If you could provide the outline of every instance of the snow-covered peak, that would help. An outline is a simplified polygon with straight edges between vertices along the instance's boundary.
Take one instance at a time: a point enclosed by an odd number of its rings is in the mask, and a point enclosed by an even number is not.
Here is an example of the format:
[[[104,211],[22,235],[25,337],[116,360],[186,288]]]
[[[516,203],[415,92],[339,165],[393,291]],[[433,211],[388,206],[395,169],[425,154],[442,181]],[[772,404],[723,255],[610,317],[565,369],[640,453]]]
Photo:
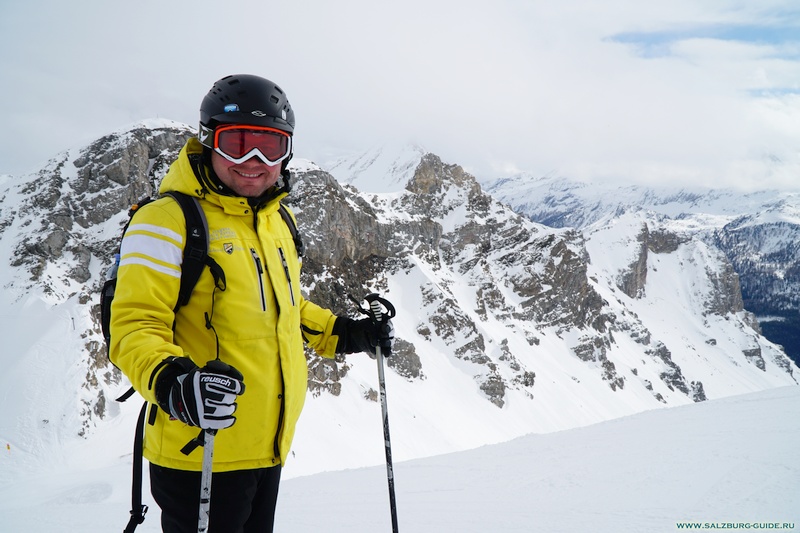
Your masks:
[[[363,192],[372,193],[399,192],[403,190],[426,152],[422,147],[412,144],[396,144],[388,143],[376,146],[364,152],[341,157],[321,166],[330,173],[341,183],[352,185]]]
[[[320,166],[310,160],[296,157],[294,157],[289,164],[288,167],[292,172],[301,173],[322,170]]]
[[[154,117],[155,118],[142,119],[121,127],[108,134],[111,135],[118,135],[139,129],[157,130],[158,129],[196,129],[198,126],[193,126],[166,118]]]

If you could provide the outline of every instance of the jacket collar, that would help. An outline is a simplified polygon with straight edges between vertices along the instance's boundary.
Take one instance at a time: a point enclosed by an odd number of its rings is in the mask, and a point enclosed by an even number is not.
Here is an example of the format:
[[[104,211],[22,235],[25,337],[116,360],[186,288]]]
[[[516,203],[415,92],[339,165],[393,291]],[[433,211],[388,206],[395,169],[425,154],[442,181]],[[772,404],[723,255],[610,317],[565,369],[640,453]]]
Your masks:
[[[204,199],[223,208],[226,213],[234,215],[252,215],[253,211],[265,211],[269,213],[276,211],[279,206],[279,201],[288,195],[289,189],[289,177],[287,171],[282,175],[283,185],[278,188],[273,188],[260,198],[254,199],[239,196],[223,194],[213,186],[212,171],[204,162],[202,155],[203,147],[196,138],[192,137],[185,144],[176,160],[170,167],[160,186],[159,191],[162,195],[166,191],[174,190]]]

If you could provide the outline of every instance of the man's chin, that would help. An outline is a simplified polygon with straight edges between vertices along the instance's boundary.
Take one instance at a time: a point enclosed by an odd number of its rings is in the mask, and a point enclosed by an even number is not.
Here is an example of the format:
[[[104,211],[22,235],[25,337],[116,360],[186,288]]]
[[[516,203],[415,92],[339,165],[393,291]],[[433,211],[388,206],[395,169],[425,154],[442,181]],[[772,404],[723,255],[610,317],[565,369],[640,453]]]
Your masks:
[[[239,186],[235,189],[233,189],[235,193],[241,196],[249,198],[260,199],[264,197],[274,186],[265,187],[261,186]]]

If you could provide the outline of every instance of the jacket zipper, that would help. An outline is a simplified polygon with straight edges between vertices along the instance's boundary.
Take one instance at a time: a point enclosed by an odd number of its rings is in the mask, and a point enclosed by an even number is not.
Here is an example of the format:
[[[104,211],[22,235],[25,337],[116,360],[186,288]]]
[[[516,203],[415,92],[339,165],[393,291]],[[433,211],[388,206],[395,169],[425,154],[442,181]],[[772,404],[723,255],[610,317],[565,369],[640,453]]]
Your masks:
[[[250,251],[254,261],[255,268],[256,268],[259,285],[260,293],[260,297],[261,307],[262,311],[266,311],[266,301],[264,289],[264,285],[263,276],[264,272],[261,260],[258,255],[255,249],[251,247]]]
[[[295,304],[295,298],[288,265],[285,254],[282,248],[280,246],[278,249],[287,281],[291,300],[293,306],[297,305]]]

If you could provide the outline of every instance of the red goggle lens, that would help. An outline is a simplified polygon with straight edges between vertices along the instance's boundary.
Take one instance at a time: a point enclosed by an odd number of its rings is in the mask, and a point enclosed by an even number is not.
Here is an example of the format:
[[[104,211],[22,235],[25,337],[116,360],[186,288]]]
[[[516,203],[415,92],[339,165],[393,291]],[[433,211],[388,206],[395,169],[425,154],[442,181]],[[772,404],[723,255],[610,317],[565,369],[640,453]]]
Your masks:
[[[222,127],[215,130],[215,138],[214,147],[225,154],[235,159],[242,158],[254,149],[258,149],[269,161],[277,161],[286,156],[290,146],[289,141],[290,137],[286,133],[271,128],[239,127]]]

